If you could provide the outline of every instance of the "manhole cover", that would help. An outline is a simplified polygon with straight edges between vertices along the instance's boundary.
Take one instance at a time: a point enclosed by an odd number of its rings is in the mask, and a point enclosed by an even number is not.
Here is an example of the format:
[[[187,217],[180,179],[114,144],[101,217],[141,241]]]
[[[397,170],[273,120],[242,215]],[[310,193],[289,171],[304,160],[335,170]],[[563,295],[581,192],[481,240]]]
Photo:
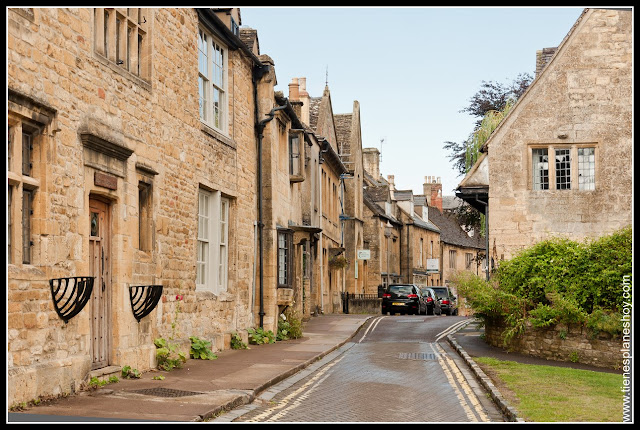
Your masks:
[[[416,360],[434,360],[436,359],[436,355],[432,353],[399,353],[399,358],[401,359]]]
[[[137,390],[133,391],[134,393],[152,396],[163,397],[180,397],[198,395],[205,393],[198,392],[186,391],[166,388],[156,387],[158,388],[153,388]]]

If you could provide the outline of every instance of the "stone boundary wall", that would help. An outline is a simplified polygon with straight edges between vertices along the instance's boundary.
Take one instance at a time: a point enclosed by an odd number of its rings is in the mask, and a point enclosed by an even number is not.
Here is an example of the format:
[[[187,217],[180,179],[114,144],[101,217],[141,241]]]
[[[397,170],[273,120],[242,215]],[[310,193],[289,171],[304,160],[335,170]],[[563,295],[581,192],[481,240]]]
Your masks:
[[[349,314],[380,314],[381,310],[381,298],[363,299],[350,297],[348,307],[349,305]]]
[[[507,327],[502,321],[486,321],[485,330],[485,341],[491,345],[498,347],[506,347],[509,351],[516,352],[555,361],[572,361],[605,368],[620,369],[622,365],[622,339],[614,339],[608,333],[602,333],[592,338],[592,336],[585,327],[578,325],[568,325],[559,324],[552,328],[542,329],[535,329],[529,324],[522,335],[512,338],[509,343],[504,344],[502,334]]]

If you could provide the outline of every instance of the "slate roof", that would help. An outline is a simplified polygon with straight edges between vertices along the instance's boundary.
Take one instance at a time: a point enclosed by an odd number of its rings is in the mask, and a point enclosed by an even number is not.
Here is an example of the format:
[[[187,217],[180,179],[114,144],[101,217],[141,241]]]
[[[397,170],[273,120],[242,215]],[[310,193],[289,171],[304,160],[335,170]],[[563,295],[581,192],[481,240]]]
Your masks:
[[[365,205],[373,212],[375,216],[386,219],[394,223],[399,224],[403,224],[394,217],[386,214],[384,209],[373,200],[368,190],[363,190],[363,201]]]
[[[319,111],[322,99],[322,97],[309,97],[309,114],[310,122],[309,126],[315,131],[317,130],[317,126]]]
[[[471,237],[461,228],[454,215],[447,213],[441,213],[437,208],[429,206],[428,209],[428,219],[439,228],[441,236],[441,241],[452,245],[481,249],[485,249],[485,239],[478,236]]]
[[[351,140],[352,118],[352,114],[335,114],[334,117],[334,121],[336,128],[336,133],[338,141],[338,147],[340,150],[340,154],[351,154]],[[346,159],[351,157],[345,156]]]
[[[260,52],[259,47],[259,43],[257,37],[257,30],[247,27],[241,27],[239,30],[239,38],[250,50],[254,51],[254,42],[255,44],[255,51],[259,54]]]

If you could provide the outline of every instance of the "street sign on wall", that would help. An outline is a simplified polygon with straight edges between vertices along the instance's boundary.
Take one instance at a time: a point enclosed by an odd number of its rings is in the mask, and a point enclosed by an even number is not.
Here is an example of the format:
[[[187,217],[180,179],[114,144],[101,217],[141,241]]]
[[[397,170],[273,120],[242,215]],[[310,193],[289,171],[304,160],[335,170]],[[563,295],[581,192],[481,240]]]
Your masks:
[[[439,259],[427,259],[426,270],[427,273],[439,273]]]
[[[366,260],[370,259],[370,250],[366,249],[361,249],[363,250],[357,250],[357,258],[361,260]]]

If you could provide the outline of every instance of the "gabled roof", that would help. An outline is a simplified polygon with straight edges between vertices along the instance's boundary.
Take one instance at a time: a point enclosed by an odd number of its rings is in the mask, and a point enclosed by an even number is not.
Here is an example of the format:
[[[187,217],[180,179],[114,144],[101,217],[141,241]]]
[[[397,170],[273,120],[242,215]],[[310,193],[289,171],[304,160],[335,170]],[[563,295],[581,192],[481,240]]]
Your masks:
[[[515,104],[506,116],[500,123],[497,128],[493,131],[487,140],[480,149],[481,152],[486,152],[490,143],[503,127],[507,127],[506,124],[510,123],[510,119],[517,117],[516,112],[519,111],[528,95],[541,79],[552,67],[554,60],[563,54],[566,46],[574,34],[577,27],[590,9],[586,8],[578,18],[563,40],[557,48],[555,52],[548,61],[543,69],[538,76],[536,76],[532,82],[522,95],[518,99]]]

